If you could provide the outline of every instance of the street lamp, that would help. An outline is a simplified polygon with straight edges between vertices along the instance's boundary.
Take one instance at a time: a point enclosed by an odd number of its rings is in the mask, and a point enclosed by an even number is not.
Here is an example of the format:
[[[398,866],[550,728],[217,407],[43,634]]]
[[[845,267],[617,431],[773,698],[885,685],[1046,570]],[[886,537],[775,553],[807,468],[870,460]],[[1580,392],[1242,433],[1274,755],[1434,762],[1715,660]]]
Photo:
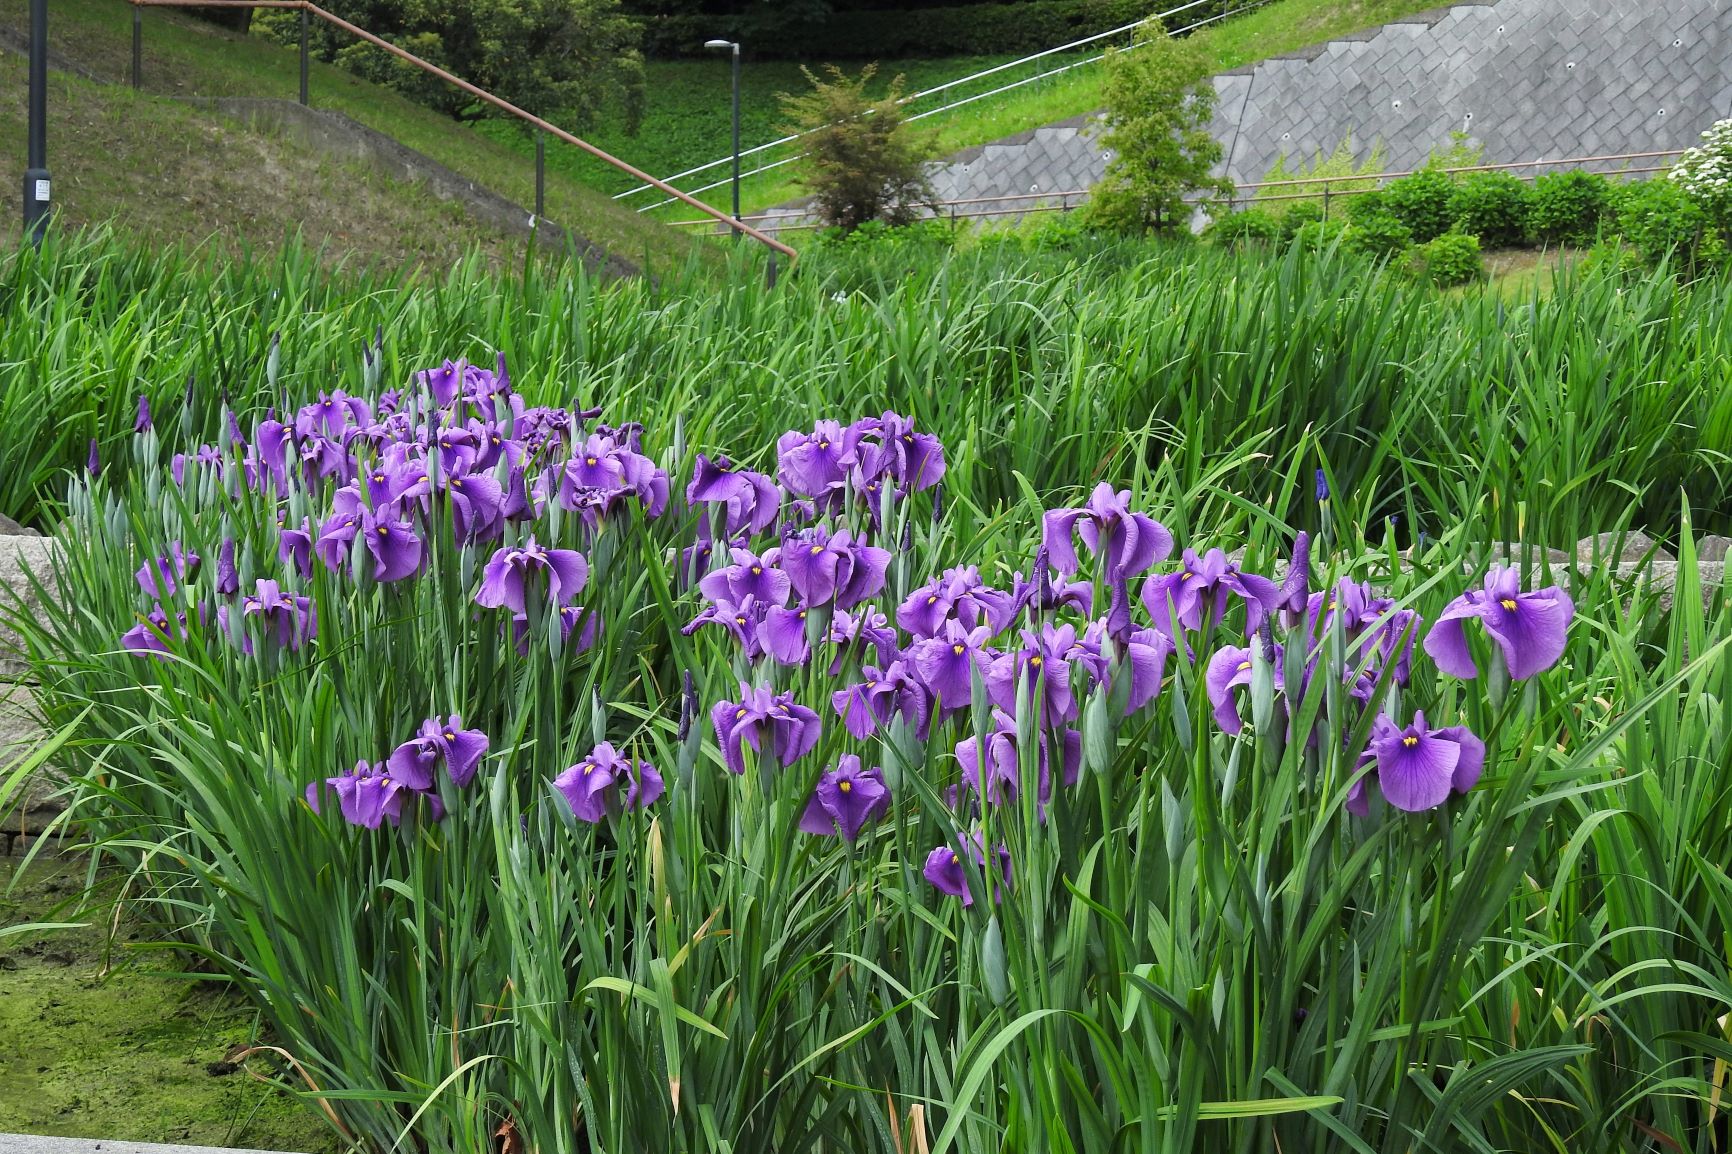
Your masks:
[[[24,177],[23,217],[26,234],[32,243],[39,245],[45,231],[50,204],[50,175],[47,170],[46,149],[47,27],[47,0],[30,0],[30,36],[28,58],[28,108],[27,165]]]
[[[732,141],[733,145],[732,200],[733,217],[737,223],[741,220],[740,185],[741,173],[740,88],[740,43],[722,39],[713,39],[706,42],[704,48],[712,50],[730,50],[732,58]],[[735,229],[735,240],[741,234]]]

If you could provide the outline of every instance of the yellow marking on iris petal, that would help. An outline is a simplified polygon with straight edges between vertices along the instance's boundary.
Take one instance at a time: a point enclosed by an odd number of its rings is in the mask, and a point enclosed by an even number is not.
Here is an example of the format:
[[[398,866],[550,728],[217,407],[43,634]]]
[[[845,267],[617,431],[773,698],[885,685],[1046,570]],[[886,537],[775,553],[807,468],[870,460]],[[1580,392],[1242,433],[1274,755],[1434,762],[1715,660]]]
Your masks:
[[[1408,735],[1402,738],[1402,743],[1404,747],[1411,748],[1416,747],[1419,743],[1419,738],[1414,735]]]
[[[743,625],[746,623],[746,619],[743,615],[736,618],[737,624]]]
[[[1042,665],[1042,656],[1036,655],[1030,659],[1029,663],[1031,667],[1038,668]]]
[[[761,566],[753,566],[751,569],[752,576],[761,575],[763,570]]]
[[[1250,670],[1252,667],[1252,663],[1250,660],[1246,660],[1238,665],[1237,672],[1242,672]]]
[[[377,528],[377,533],[381,536],[387,536],[389,532],[389,527],[382,525]]]
[[[851,782],[847,780],[844,780],[839,783],[838,788],[840,792],[846,794],[851,792]]]
[[[742,707],[737,710],[736,716],[736,720],[744,718],[747,713],[747,708]]]
[[[960,865],[960,858],[958,853],[952,851],[950,862],[951,865]]]
[[[826,450],[830,447],[830,443],[826,440],[818,442],[818,448],[822,450]]]
[[[597,465],[598,461],[596,457],[591,456],[586,458],[586,465],[592,467]]]
[[[1519,604],[1514,599],[1506,598],[1501,600],[1500,605],[1507,611],[1513,612],[1517,610]]]
[[[929,605],[935,604],[938,599],[937,595],[930,595],[926,603]]]
[[[582,767],[582,773],[586,776],[592,773],[595,767],[592,763],[586,763]]]
[[[1188,580],[1195,575],[1187,570],[1180,573],[1179,580],[1182,583]]]
[[[452,742],[456,739],[454,733],[450,731],[446,731],[443,735],[444,739],[448,742]]]
[[[960,656],[965,652],[965,646],[961,644],[957,644],[953,646],[953,654]]]
[[[812,545],[810,551],[811,555],[817,555],[823,552],[823,545]]]

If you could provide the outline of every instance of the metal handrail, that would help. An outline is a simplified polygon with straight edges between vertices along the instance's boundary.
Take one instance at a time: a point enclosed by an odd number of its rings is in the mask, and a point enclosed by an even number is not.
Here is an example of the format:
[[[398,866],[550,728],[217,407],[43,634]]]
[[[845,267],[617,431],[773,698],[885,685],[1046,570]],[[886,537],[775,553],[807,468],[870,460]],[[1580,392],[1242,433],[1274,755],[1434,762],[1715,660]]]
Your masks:
[[[1088,196],[1087,189],[939,200],[928,207],[952,210],[936,218],[956,220],[1002,216],[1005,212],[955,212],[956,207],[1014,202],[1059,200],[1059,204],[1036,204],[1010,211],[1026,214],[1070,210],[1070,198]],[[1677,149],[1444,168],[1435,170],[1449,175],[1648,160],[1681,155],[1684,150]],[[1331,177],[1292,178],[1272,181],[1248,182],[1236,186],[1235,190],[1323,185],[1325,195],[1354,196],[1378,190],[1374,187],[1341,187],[1331,191],[1329,185],[1378,183],[1413,175],[1426,169]],[[761,213],[744,215],[743,220],[761,222],[789,219],[790,223],[773,225],[765,230],[772,232],[800,231],[823,227],[786,213]],[[1284,194],[1231,199],[1270,201],[1314,199],[1315,193],[1295,192]],[[1616,174],[1634,175],[1667,171],[1667,165],[1620,169]],[[686,227],[710,223],[700,219],[667,221],[671,227]]]
[[[1001,64],[903,97],[897,102],[904,105],[1012,68],[1136,30],[1150,18],[1138,21]],[[1026,84],[1067,72],[1079,66],[1105,60],[1106,52],[1073,63],[1038,73],[1011,83],[912,115],[907,119],[914,121],[964,106],[977,100],[1007,92]],[[1187,33],[1231,16],[1263,6],[1272,0],[1253,0],[1248,3],[1174,30],[1173,35]],[[795,142],[818,129],[785,136],[742,151],[741,157],[749,156]],[[732,162],[732,154],[664,178],[666,182],[676,181]],[[797,160],[801,153],[741,173],[742,179],[778,168]],[[1163,20],[1193,8],[1209,0],[1190,0],[1179,6],[1152,16]],[[623,200],[655,186],[646,184],[614,195],[614,199]],[[697,194],[728,184],[732,177],[702,185],[692,191]],[[665,206],[671,201],[665,200],[637,209],[646,212]]]
[[[235,8],[258,8],[299,9],[391,54],[552,136],[576,147],[707,215],[710,220],[722,223],[794,261],[798,260],[797,250],[666,183],[570,133],[451,73],[319,7],[310,0],[128,0],[136,7]]]

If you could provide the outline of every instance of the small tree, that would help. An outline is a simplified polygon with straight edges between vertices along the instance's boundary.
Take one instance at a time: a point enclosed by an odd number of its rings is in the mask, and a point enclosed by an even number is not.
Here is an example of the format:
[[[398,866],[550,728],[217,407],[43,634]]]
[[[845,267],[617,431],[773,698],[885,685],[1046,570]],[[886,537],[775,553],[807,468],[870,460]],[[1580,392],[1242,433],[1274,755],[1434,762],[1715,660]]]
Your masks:
[[[1112,154],[1103,181],[1093,190],[1085,210],[1091,224],[1123,232],[1172,232],[1188,227],[1192,210],[1185,197],[1198,191],[1230,196],[1232,183],[1210,175],[1224,151],[1208,130],[1216,100],[1208,58],[1190,42],[1169,38],[1158,19],[1149,19],[1138,30],[1131,47],[1109,54],[1106,64],[1107,130],[1101,143]]]
[[[911,223],[934,198],[926,170],[937,149],[933,134],[916,132],[906,121],[900,101],[904,78],[897,76],[880,99],[872,100],[865,91],[877,68],[869,64],[853,79],[831,64],[826,80],[801,67],[812,88],[800,95],[780,94],[782,109],[789,122],[784,132],[806,134],[804,171],[796,181],[815,196],[819,215],[828,225],[850,231],[873,219],[896,225]]]

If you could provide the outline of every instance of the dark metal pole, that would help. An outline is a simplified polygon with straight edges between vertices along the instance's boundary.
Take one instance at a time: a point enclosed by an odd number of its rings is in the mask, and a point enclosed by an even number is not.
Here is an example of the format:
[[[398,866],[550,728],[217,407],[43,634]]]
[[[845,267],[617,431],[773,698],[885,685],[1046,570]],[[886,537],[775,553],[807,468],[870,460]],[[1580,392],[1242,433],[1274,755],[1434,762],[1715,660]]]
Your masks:
[[[30,0],[30,34],[28,68],[28,115],[27,166],[24,176],[24,223],[27,235],[38,246],[46,229],[51,197],[50,175],[47,169],[46,123],[47,117],[47,0]]]
[[[545,134],[537,128],[535,139],[535,157],[536,169],[535,192],[535,216],[538,222],[545,216]]]
[[[132,47],[131,70],[131,85],[136,92],[141,88],[142,54],[142,9],[134,4],[132,12]]]
[[[732,212],[736,222],[741,220],[740,182],[741,178],[741,105],[740,78],[741,60],[740,45],[736,41],[732,48],[732,132],[733,154],[732,183]],[[733,236],[737,242],[741,234],[736,229]]]
[[[299,101],[302,106],[309,105],[309,13],[304,8],[299,11]]]

